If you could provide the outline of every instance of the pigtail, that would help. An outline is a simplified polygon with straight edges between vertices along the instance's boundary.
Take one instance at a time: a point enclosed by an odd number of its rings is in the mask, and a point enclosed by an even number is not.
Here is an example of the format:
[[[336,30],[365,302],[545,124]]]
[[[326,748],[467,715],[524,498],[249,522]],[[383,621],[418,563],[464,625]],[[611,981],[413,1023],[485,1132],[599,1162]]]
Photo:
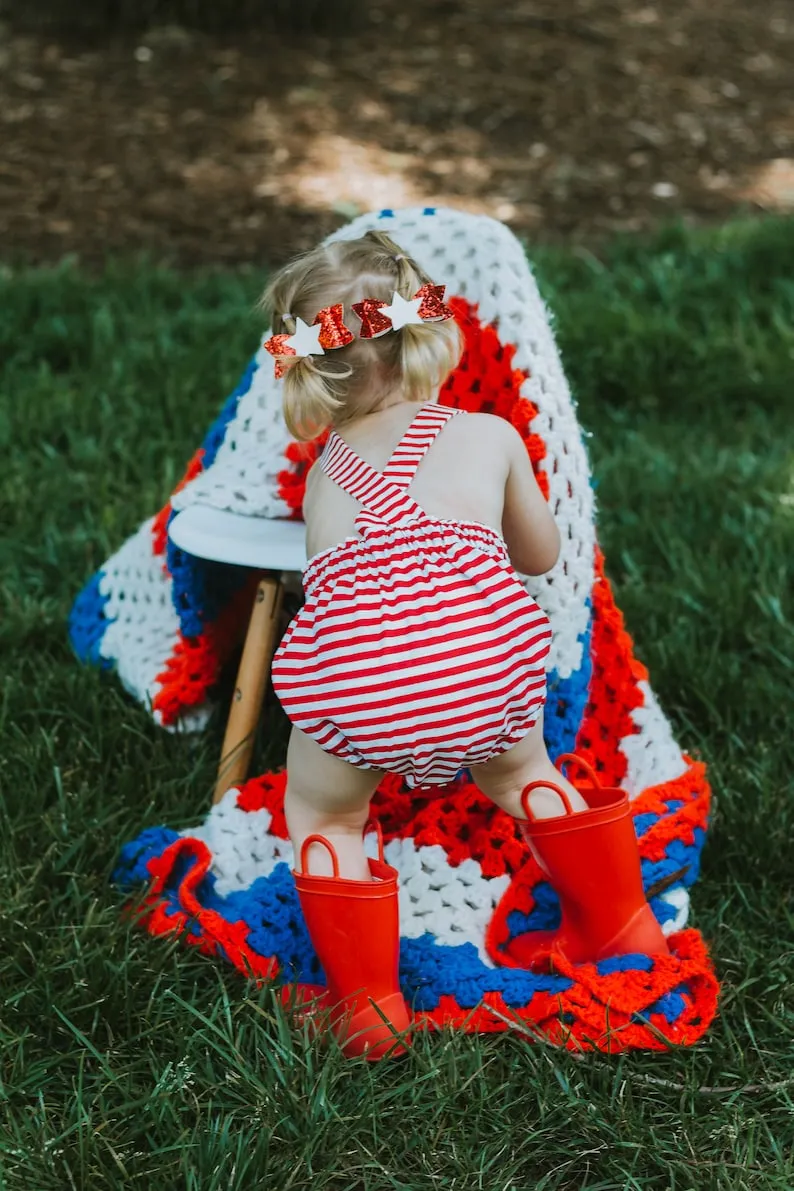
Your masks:
[[[455,319],[441,322],[427,322],[420,325],[408,324],[395,333],[400,338],[400,364],[406,395],[410,400],[422,402],[431,399],[460,360],[462,349],[462,339]],[[406,299],[411,299],[421,286],[432,282],[430,278],[412,257],[405,253],[386,233],[371,230],[363,237],[379,247],[393,270],[395,278],[395,290]]]
[[[351,365],[335,362],[329,366],[319,366],[314,356],[302,357],[279,356],[278,360],[284,369],[282,393],[282,406],[285,423],[291,435],[300,441],[307,441],[315,437],[330,425],[345,403],[339,392],[339,382],[350,378],[353,371]],[[304,265],[305,257],[275,275],[259,303],[259,308],[270,315],[274,334],[295,334],[296,320],[292,308],[310,270],[310,260],[303,269],[296,266]]]
[[[337,414],[344,408],[345,402],[338,394],[337,383],[349,378],[353,370],[348,366],[347,371],[329,371],[318,366],[314,356],[304,356],[289,362],[289,358],[285,358],[287,369],[283,380],[282,401],[285,423],[292,436],[300,441],[309,441],[332,424]]]
[[[453,318],[443,322],[404,326],[398,333],[402,337],[401,348],[401,367],[406,396],[411,400],[422,402],[434,399],[438,390],[458,363],[462,352],[462,341],[457,323]]]

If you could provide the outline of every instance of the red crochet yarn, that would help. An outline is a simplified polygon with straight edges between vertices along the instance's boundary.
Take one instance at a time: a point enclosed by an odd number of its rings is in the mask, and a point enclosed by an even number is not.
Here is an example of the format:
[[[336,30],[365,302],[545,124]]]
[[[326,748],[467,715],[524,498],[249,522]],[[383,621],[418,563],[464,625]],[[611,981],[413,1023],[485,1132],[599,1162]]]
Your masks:
[[[244,922],[229,923],[216,912],[203,906],[196,892],[210,870],[212,856],[206,845],[197,839],[185,838],[174,841],[159,857],[151,859],[148,865],[149,872],[154,879],[143,901],[132,908],[137,920],[153,935],[179,934],[182,940],[207,955],[227,954],[238,969],[249,975],[264,979],[276,977],[278,970],[276,960],[265,958],[250,948],[246,940],[251,928]],[[180,885],[180,910],[168,909],[161,895],[175,867],[185,860],[186,875]],[[196,934],[189,928],[198,923],[200,930]]]
[[[632,970],[601,976],[594,965],[568,965],[561,961],[558,973],[575,981],[570,989],[560,994],[536,993],[527,1006],[517,1010],[507,1005],[499,993],[487,993],[476,1010],[461,1008],[451,996],[442,997],[436,1010],[415,1015],[414,1029],[458,1028],[468,1032],[498,1032],[513,1029],[531,1039],[541,1036],[571,1050],[599,1050],[613,1054],[633,1049],[669,1050],[671,1045],[691,1045],[702,1036],[716,1013],[718,985],[704,942],[696,930],[685,930],[671,937],[672,954],[656,957],[650,971]],[[638,1009],[650,1005],[673,989],[682,996],[686,1008],[672,1027],[662,1013],[643,1013],[644,1020],[637,1018]]]
[[[284,452],[290,466],[277,473],[277,494],[288,506],[294,519],[301,519],[306,480],[309,471],[321,453],[328,436],[327,430],[322,435],[307,443],[290,442]]]
[[[153,709],[160,714],[162,724],[168,726],[176,722],[185,708],[198,706],[205,702],[208,691],[217,680],[220,670],[234,648],[242,639],[246,631],[258,578],[253,571],[243,587],[233,594],[217,620],[207,626],[205,632],[198,636],[190,638],[180,637],[163,670],[157,676],[158,691],[152,702]]]
[[[167,540],[167,529],[172,511],[172,505],[170,499],[155,517],[152,526],[153,554],[162,555],[166,552]],[[172,497],[182,489],[203,470],[204,449],[200,448],[191,459],[182,478],[173,491]]]

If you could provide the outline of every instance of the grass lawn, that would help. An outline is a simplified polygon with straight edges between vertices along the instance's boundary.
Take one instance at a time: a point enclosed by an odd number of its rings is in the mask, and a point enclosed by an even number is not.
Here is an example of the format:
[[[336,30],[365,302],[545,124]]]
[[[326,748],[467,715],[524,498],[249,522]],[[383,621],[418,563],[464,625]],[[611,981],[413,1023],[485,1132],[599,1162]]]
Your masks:
[[[64,627],[70,602],[91,571],[164,499],[257,340],[250,309],[263,279],[256,273],[181,276],[143,264],[111,264],[99,278],[71,268],[0,273],[0,672],[2,676],[0,775],[0,1191],[131,1188],[183,1191],[247,1189],[502,1191],[794,1188],[794,822],[792,689],[794,670],[794,222],[735,223],[713,233],[664,232],[651,242],[619,241],[600,257],[543,249],[536,261],[590,440],[608,571],[661,701],[685,747],[707,759],[717,800],[700,883],[694,889],[694,922],[711,942],[723,987],[720,1017],[704,1042],[692,1051],[582,1059],[510,1036],[421,1038],[405,1063],[351,1066],[290,1032],[268,995],[219,964],[143,935],[124,920],[109,878],[119,846],[146,825],[195,822],[208,804],[221,726],[197,740],[173,738],[158,730],[109,675],[81,668],[71,656]],[[285,735],[258,752],[260,770],[281,760]]]

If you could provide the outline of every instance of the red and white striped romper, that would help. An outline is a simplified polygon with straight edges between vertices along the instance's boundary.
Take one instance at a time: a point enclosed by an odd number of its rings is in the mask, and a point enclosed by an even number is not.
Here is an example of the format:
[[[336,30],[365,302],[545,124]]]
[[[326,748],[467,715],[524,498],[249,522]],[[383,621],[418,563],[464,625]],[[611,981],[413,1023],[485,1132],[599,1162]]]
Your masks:
[[[426,514],[407,492],[421,460],[448,419],[461,411],[430,404],[422,407],[381,474],[359,457],[334,431],[319,461],[326,474],[363,506],[355,522],[357,534],[314,556],[304,572],[305,604],[293,620],[275,656],[272,669],[273,686],[291,722],[329,752],[358,767],[402,774],[410,787],[448,783],[462,768],[486,761],[518,742],[534,724],[545,700],[545,665],[551,638],[550,622],[518,580],[499,532],[483,523],[437,519]]]

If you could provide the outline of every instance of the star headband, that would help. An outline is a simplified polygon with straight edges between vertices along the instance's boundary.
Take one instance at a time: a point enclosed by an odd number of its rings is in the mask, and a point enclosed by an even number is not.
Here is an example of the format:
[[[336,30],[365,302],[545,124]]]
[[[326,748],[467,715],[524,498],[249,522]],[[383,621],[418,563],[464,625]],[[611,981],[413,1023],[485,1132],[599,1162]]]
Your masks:
[[[391,331],[396,331],[407,325],[420,325],[424,322],[439,322],[454,317],[454,312],[443,300],[445,285],[424,284],[411,300],[405,299],[395,291],[390,305],[383,300],[365,299],[352,305],[352,309],[361,320],[360,339],[377,338]],[[356,338],[343,321],[343,305],[339,303],[319,311],[310,327],[300,318],[295,318],[296,328],[293,334],[276,334],[263,343],[265,350],[275,358],[275,377],[282,378],[291,362],[285,358],[300,358],[309,355],[323,355],[326,351],[344,347]]]

